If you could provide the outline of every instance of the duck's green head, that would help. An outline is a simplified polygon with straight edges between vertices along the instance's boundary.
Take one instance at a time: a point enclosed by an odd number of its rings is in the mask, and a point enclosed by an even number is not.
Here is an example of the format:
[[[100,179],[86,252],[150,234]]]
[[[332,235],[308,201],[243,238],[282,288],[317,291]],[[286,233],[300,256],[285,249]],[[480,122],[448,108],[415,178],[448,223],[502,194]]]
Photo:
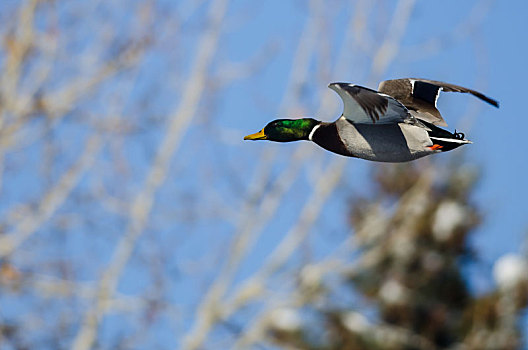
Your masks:
[[[244,137],[244,140],[266,140],[280,142],[286,142],[302,140],[308,140],[309,135],[313,128],[321,122],[311,118],[305,118],[303,119],[298,119],[294,120],[286,119],[281,119],[275,120],[269,123],[259,132]]]

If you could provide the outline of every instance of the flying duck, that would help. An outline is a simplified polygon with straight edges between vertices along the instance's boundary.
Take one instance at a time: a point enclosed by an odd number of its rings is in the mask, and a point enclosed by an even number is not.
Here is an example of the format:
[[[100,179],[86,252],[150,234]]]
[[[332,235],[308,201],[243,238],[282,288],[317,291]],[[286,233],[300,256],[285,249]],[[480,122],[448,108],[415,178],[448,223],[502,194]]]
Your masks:
[[[267,140],[279,142],[286,142],[302,140],[309,140],[329,151],[346,156],[381,162],[406,162],[436,153],[448,151],[472,142],[464,138],[464,134],[456,131],[452,133],[437,126],[448,126],[436,107],[436,102],[441,91],[468,93],[496,107],[499,103],[477,91],[459,86],[438,81],[413,78],[405,78],[384,81],[379,84],[378,91],[348,83],[332,83],[328,86],[340,96],[344,104],[343,114],[334,122],[328,123],[309,118],[297,119],[278,119],[267,124],[261,131],[244,137],[244,140]]]

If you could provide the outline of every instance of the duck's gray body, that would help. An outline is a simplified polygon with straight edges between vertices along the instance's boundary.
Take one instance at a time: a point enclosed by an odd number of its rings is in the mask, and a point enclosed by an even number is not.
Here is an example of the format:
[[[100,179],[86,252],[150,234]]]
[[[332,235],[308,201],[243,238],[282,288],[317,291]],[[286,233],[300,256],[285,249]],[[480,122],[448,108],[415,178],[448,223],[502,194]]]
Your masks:
[[[476,91],[455,85],[431,80],[408,78],[383,81],[377,91],[352,84],[342,83],[333,83],[328,86],[339,94],[345,104],[341,117],[333,123],[321,123],[310,135],[309,139],[325,149],[343,155],[381,162],[406,162],[436,153],[448,151],[471,142],[465,139],[462,133],[451,133],[434,125],[447,125],[436,107],[436,102],[440,91],[451,91],[469,93],[497,107],[498,102]]]
[[[351,122],[342,116],[335,123],[323,124],[315,130],[311,140],[323,148],[342,155],[360,158],[373,161],[384,162],[405,162],[417,159],[441,151],[429,149],[433,144],[428,132],[421,124],[417,123],[413,124],[402,122],[403,123],[380,124],[356,124]],[[337,133],[339,142],[328,143],[327,135]]]

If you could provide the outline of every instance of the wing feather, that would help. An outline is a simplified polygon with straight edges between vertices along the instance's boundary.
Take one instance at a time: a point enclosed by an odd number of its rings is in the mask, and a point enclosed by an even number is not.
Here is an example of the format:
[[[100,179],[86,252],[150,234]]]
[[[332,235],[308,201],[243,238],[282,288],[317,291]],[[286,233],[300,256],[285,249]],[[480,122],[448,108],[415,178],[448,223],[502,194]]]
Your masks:
[[[409,78],[416,81],[429,84],[439,87],[441,91],[451,92],[468,93],[498,108],[500,103],[498,101],[483,94],[475,90],[467,88],[457,85],[433,80],[423,79]]]
[[[383,81],[379,84],[378,90],[395,98],[408,108],[411,114],[415,117],[440,126],[448,126],[436,107],[436,102],[441,91],[465,93],[469,93],[486,102],[498,108],[499,102],[475,90],[456,85],[433,80],[414,78],[405,78],[403,79],[398,79]]]
[[[344,105],[343,116],[350,121],[356,123],[366,123],[370,124],[381,123],[394,123],[401,122],[411,117],[405,107],[399,102],[392,97],[365,87],[355,85],[346,83],[333,83],[328,86],[333,90],[336,91],[343,101]]]

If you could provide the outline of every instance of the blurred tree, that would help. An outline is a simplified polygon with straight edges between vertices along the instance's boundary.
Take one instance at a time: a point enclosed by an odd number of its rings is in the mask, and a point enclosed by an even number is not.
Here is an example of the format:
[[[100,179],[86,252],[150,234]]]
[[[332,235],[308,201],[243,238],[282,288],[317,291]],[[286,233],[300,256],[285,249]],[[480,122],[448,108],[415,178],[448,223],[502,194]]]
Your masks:
[[[528,289],[527,262],[520,258],[508,258],[498,276],[503,276],[510,271],[519,271],[515,277],[483,295],[473,293],[464,275],[468,265],[477,263],[469,245],[470,236],[480,221],[477,207],[470,199],[478,173],[470,165],[454,164],[442,170],[432,164],[424,168],[416,164],[410,165],[382,165],[375,169],[376,189],[371,198],[355,199],[352,205],[351,222],[359,256],[345,267],[341,276],[359,295],[359,299],[364,301],[363,313],[355,308],[357,301],[337,308],[330,298],[314,311],[326,322],[315,327],[325,328],[325,336],[314,340],[313,334],[322,332],[297,324],[291,328],[280,326],[289,316],[277,316],[277,324],[271,323],[270,331],[279,344],[286,344],[302,349],[522,349],[522,338],[519,323],[523,310],[527,305]],[[320,285],[321,297],[327,298],[333,293]],[[367,319],[365,311],[373,316]]]

